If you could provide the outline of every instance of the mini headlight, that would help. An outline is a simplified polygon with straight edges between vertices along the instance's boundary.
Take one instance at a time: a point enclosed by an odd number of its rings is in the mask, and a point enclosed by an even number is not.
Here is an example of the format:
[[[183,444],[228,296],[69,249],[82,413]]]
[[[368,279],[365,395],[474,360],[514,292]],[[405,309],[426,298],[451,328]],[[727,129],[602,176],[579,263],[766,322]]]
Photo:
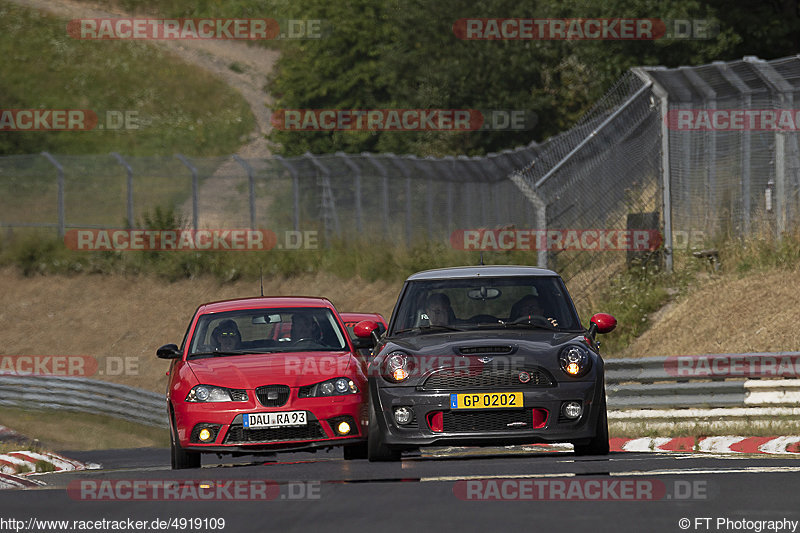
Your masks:
[[[590,363],[589,354],[587,350],[581,346],[575,345],[571,345],[563,349],[559,356],[559,360],[560,366],[565,373],[571,376],[578,376],[583,374],[589,369]]]
[[[409,377],[409,362],[408,355],[402,352],[391,352],[386,361],[387,372],[391,379],[397,382],[403,381]]]
[[[320,392],[324,395],[329,395],[333,393],[334,389],[334,384],[329,381],[321,384],[320,388]]]

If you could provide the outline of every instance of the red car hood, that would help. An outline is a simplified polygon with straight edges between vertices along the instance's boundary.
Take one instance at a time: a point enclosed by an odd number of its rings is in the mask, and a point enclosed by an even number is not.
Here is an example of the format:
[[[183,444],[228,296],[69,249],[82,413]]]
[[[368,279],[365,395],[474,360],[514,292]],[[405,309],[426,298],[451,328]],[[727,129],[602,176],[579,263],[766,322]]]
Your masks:
[[[272,384],[280,384],[296,387],[308,385],[339,376],[348,376],[356,372],[350,352],[326,352],[302,352],[279,354],[251,354],[189,360],[188,364],[199,383],[237,389],[254,389],[260,386]]]

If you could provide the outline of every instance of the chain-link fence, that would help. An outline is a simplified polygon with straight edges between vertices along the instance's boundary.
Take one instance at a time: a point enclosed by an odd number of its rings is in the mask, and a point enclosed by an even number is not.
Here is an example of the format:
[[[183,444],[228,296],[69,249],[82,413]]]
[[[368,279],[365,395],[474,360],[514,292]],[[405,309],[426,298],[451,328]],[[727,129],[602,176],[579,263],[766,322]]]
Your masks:
[[[670,267],[673,248],[691,244],[692,236],[747,236],[766,229],[779,236],[800,221],[800,161],[798,153],[800,56],[766,62],[755,58],[688,68],[635,68],[625,75],[572,129],[541,143],[482,157],[421,158],[389,154],[325,155],[244,160],[240,158],[132,157],[120,155],[65,156],[45,154],[0,157],[0,226],[53,228],[63,235],[68,228],[135,228],[156,206],[175,208],[184,218],[184,227],[217,229],[236,228],[267,228],[276,232],[317,230],[322,242],[355,238],[407,244],[428,240],[456,243],[460,230],[493,230],[492,240],[473,235],[470,246],[480,249],[539,249],[538,264],[555,268],[576,284],[606,277],[632,256],[626,243],[597,237],[612,230],[654,230],[664,234],[663,256]],[[533,230],[545,238],[522,241],[516,231]]]

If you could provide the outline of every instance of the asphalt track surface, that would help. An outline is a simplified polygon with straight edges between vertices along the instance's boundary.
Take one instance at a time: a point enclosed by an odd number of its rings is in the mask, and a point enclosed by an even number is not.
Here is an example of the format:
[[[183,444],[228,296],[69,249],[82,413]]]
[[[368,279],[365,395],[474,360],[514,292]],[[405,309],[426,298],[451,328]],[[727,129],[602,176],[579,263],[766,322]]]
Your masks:
[[[228,532],[303,531],[477,531],[481,532],[586,531],[793,531],[787,521],[800,521],[800,461],[796,456],[732,455],[614,452],[606,457],[577,457],[568,452],[536,452],[524,448],[460,449],[406,456],[401,463],[370,463],[366,460],[344,461],[340,451],[309,453],[283,453],[271,458],[205,456],[202,470],[171,471],[168,449],[138,449],[64,453],[74,459],[102,464],[102,469],[39,475],[34,478],[46,484],[38,489],[0,491],[0,518],[82,521],[171,519],[225,518],[225,529],[209,527],[210,521],[194,527],[177,523],[158,529],[149,526],[142,531],[224,531]],[[268,481],[274,490],[268,500],[188,500],[152,501],[132,500],[90,501],[67,489],[84,480],[94,480],[95,488],[122,480],[148,483],[169,480],[195,480],[220,485],[235,479],[240,483]],[[113,530],[110,522],[68,528],[20,527],[0,520],[0,530],[43,531]],[[519,500],[505,501],[466,500],[466,484],[471,483],[470,497],[523,497]],[[639,487],[625,495],[624,485]],[[686,529],[678,522],[686,517],[690,522]]]

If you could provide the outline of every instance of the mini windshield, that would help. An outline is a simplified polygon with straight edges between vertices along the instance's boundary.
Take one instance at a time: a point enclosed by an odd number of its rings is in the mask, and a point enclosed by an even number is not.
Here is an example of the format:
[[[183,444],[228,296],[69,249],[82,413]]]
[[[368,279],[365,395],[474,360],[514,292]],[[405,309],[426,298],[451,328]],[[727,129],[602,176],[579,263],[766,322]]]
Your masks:
[[[489,327],[537,327],[562,331],[576,331],[582,328],[573,304],[560,277],[525,276],[510,277],[457,279],[441,280],[424,280],[408,282],[391,328],[393,334],[414,329],[437,331],[474,329]]]
[[[340,351],[348,349],[344,334],[331,310],[327,308],[275,308],[271,309],[252,309],[202,315],[199,319],[191,341],[189,357],[195,356],[234,355],[248,353],[264,353],[310,351]]]

